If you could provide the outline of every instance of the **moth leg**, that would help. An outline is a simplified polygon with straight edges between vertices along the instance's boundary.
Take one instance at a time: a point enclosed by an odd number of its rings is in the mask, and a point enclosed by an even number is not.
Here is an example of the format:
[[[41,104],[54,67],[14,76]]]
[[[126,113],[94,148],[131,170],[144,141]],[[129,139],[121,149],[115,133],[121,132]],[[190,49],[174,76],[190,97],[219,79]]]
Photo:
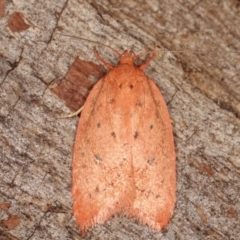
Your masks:
[[[108,69],[113,69],[114,67],[114,66],[107,62],[101,57],[95,47],[94,49],[94,53],[97,59],[103,63]]]
[[[140,66],[140,67],[138,68],[143,69],[151,62],[149,61],[153,61],[152,60],[156,55],[156,48],[152,53],[151,57],[145,62],[141,65]]]
[[[60,117],[60,119],[66,118],[70,118],[76,116],[80,113],[81,113],[82,109],[83,111],[83,106],[80,108],[75,112],[71,114],[65,115]]]

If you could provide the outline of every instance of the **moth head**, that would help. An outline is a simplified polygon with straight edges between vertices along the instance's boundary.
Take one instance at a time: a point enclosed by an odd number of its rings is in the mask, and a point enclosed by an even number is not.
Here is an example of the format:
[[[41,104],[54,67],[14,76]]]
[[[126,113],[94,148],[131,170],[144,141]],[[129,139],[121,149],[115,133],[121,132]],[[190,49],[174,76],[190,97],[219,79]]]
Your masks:
[[[137,56],[136,55],[132,50],[125,50],[120,56],[120,64],[127,64],[134,65],[134,62]]]

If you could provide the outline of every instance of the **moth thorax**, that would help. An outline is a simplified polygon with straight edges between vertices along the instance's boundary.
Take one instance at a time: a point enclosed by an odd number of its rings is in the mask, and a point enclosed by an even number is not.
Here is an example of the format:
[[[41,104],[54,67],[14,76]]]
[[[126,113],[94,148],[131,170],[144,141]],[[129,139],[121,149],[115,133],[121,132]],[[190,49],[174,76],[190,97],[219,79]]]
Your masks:
[[[120,60],[120,64],[125,64],[134,65],[134,59],[130,56],[122,56]]]

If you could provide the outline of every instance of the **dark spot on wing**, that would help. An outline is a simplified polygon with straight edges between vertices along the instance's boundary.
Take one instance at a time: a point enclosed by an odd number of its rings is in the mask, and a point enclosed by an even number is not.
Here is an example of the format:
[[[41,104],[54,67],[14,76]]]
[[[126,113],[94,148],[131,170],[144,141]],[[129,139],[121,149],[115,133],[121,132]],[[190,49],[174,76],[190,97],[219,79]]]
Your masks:
[[[142,107],[142,102],[139,100],[137,100],[136,105]]]
[[[151,123],[150,127],[151,131],[153,129],[153,125]]]
[[[111,182],[110,185],[111,186],[113,187],[114,186],[114,182]]]
[[[99,129],[101,127],[101,123],[98,123],[97,126]]]
[[[133,89],[133,85],[131,83],[129,86],[130,89]]]
[[[120,83],[119,88],[122,89],[122,84],[121,85]]]
[[[94,157],[94,161],[99,164],[100,162],[101,164],[102,159],[99,155],[95,155]]]
[[[110,104],[114,104],[115,103],[115,99],[111,99],[110,102]]]
[[[98,185],[95,189],[95,192],[98,193],[99,192],[99,188]]]
[[[134,133],[134,139],[137,139],[139,135],[137,131]]]
[[[153,161],[154,163],[155,158],[153,156],[151,159],[150,157],[147,161],[148,164],[151,165],[152,165]]]
[[[83,152],[81,152],[81,156],[84,157],[85,155],[85,153]]]
[[[116,133],[115,132],[111,132],[111,136],[114,138],[116,138]]]

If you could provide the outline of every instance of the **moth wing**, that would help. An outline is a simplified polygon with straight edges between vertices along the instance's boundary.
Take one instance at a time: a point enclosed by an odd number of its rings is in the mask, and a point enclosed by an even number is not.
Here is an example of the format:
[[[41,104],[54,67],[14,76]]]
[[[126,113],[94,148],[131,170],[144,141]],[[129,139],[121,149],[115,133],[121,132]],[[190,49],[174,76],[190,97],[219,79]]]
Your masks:
[[[137,101],[141,107],[141,111],[137,110],[133,116],[133,147],[132,152],[133,160],[134,176],[136,188],[136,196],[132,208],[128,211],[129,215],[136,217],[140,222],[148,225],[154,229],[159,230],[166,226],[173,212],[175,201],[176,175],[175,164],[175,153],[171,122],[165,102],[159,90],[155,84],[151,79],[148,79],[142,83],[142,94]]]
[[[80,118],[75,141],[73,161],[72,169],[73,179],[72,193],[74,202],[73,205],[73,213],[79,226],[82,230],[86,230],[98,223],[102,223],[117,213],[131,204],[135,195],[135,188],[132,176],[132,169],[130,153],[130,146],[126,137],[129,130],[128,124],[121,121],[118,118],[114,119],[115,115],[112,112],[111,104],[112,99],[107,96],[114,96],[115,86],[109,82],[110,72],[96,84],[90,93],[86,101]]]

